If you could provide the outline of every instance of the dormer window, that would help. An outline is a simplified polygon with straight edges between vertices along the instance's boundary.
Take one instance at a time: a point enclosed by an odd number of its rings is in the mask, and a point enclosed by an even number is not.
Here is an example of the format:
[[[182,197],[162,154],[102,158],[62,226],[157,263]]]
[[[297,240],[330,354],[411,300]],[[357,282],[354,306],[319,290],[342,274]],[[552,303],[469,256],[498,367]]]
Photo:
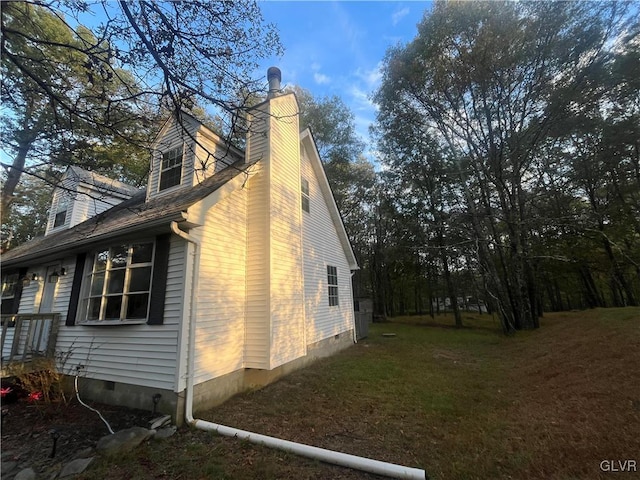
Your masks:
[[[182,175],[183,151],[183,146],[179,146],[162,154],[162,161],[160,174],[159,191],[161,191],[180,184]]]

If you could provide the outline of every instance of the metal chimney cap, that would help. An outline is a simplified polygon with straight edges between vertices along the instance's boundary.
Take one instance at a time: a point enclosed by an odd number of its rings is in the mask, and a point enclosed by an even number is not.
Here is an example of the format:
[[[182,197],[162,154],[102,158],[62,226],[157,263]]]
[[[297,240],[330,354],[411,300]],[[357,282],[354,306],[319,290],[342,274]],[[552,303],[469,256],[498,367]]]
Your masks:
[[[270,81],[274,78],[278,78],[277,79],[279,83],[281,80],[281,72],[279,68],[274,66],[268,68],[267,73],[267,80]]]

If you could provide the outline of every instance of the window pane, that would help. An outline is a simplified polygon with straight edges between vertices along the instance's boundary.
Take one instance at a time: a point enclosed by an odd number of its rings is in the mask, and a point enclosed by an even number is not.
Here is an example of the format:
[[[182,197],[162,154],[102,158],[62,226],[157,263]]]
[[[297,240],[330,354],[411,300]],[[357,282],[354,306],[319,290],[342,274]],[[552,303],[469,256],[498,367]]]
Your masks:
[[[123,267],[126,266],[127,261],[128,247],[126,246],[119,246],[111,249],[111,268]]]
[[[332,285],[336,285],[338,284],[337,277],[337,267],[331,266],[327,266],[327,272],[328,284]]]
[[[155,242],[145,242],[113,246],[109,249],[95,253],[93,259],[93,271],[84,278],[89,284],[86,296],[83,300],[86,313],[84,317],[86,321],[105,321],[109,322],[145,319],[148,315],[148,304],[150,300]]]
[[[153,243],[147,243],[143,244],[136,244],[132,246],[133,250],[131,263],[134,264],[143,263],[147,263],[151,262],[152,258],[153,248]]]
[[[105,319],[119,319],[121,315],[122,296],[118,295],[119,296],[106,297]]]
[[[173,149],[163,154],[162,165],[162,169],[165,170],[171,167],[181,163],[182,157],[182,152],[183,148],[181,146]]]
[[[105,275],[104,271],[103,273],[98,273],[93,275],[92,280],[90,291],[90,295],[93,296],[102,295]]]
[[[125,275],[126,269],[122,269],[118,270],[110,271],[109,276],[107,290],[107,294],[122,293],[124,289],[124,285]]]
[[[64,225],[66,218],[66,209],[65,211],[59,212],[55,215],[54,223],[53,228],[56,228],[60,226]]]
[[[142,294],[128,295],[127,300],[127,308],[126,319],[137,319],[146,318],[147,314],[147,310],[149,294]]]
[[[87,320],[98,320],[100,315],[101,298],[90,298],[87,313]]]
[[[101,271],[106,269],[106,265],[108,257],[108,250],[106,250],[96,254],[94,266],[94,271]]]
[[[151,276],[151,267],[143,267],[139,268],[132,268],[130,271],[130,278],[128,292],[132,292],[149,291],[149,288]]]
[[[162,172],[161,173],[160,185],[159,189],[163,190],[179,184],[181,179],[181,165],[178,165]]]
[[[2,288],[2,297],[4,298],[13,297],[15,293],[15,287],[18,280],[18,274],[12,274],[6,276],[3,283]]]
[[[309,184],[308,180],[307,180],[303,178],[301,179],[302,203],[302,207],[303,211],[310,213]]]

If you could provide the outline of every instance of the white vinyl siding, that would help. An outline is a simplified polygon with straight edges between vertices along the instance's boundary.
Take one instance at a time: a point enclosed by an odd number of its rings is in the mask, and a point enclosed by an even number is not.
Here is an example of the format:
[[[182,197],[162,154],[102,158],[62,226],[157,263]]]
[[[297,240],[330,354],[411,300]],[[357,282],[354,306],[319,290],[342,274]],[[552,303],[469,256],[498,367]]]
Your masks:
[[[313,206],[313,215],[303,215],[305,308],[307,321],[307,343],[311,344],[353,329],[354,318],[350,268],[320,186],[316,172],[305,153],[302,159],[302,176],[309,179],[310,187],[310,199]],[[336,266],[338,281],[338,305],[329,307],[327,265]]]
[[[207,178],[239,160],[244,158],[239,151],[225,145],[222,141],[215,133],[208,130],[202,126],[196,138],[194,165],[193,185],[200,183]]]
[[[247,214],[246,298],[245,343],[245,368],[269,368],[269,354],[270,344],[269,331],[270,325],[269,308],[269,211],[267,207],[269,200],[269,181],[266,154],[268,147],[268,136],[257,134],[249,137],[247,147],[247,161],[264,160],[259,163],[261,170],[247,182],[246,188],[248,193]],[[252,129],[257,132],[265,132],[267,128],[264,116],[254,121]]]
[[[68,274],[60,277],[56,288],[53,311],[61,314],[60,325],[56,347],[56,352],[70,355],[64,366],[64,373],[73,374],[77,365],[83,365],[82,376],[93,379],[125,383],[178,391],[175,381],[176,377],[178,339],[182,313],[183,288],[184,284],[183,271],[185,242],[180,238],[172,237],[170,251],[165,304],[164,323],[159,325],[93,326],[77,325],[70,327],[65,325],[68,306],[75,269],[75,258],[66,258],[61,264]],[[37,313],[43,282],[32,282],[23,291],[19,313]]]
[[[182,188],[190,188],[193,184],[195,144],[194,140],[196,137],[199,126],[192,118],[184,117],[179,124],[174,120],[169,120],[159,135],[159,140],[154,144],[151,162],[151,168],[147,190],[147,200],[157,196],[161,196],[166,192],[175,191],[180,186],[175,186],[161,190],[160,187],[163,153],[182,146],[183,150],[181,177],[181,184]]]
[[[204,226],[194,229],[190,233],[201,241],[200,262],[196,295],[197,303],[195,358],[195,383],[197,384],[242,368],[244,363],[244,343],[245,335],[244,326],[246,291],[245,286],[246,254],[246,190],[239,189],[217,203],[207,212]]]
[[[67,228],[70,228],[94,216],[107,210],[131,197],[136,190],[130,186],[127,193],[121,189],[121,182],[114,181],[113,187],[101,184],[97,186],[90,184],[79,178],[72,172],[68,172],[62,182],[62,188],[56,188],[54,192],[45,235]],[[65,211],[63,224],[56,226],[56,217]],[[101,181],[109,183],[109,179],[102,177]]]
[[[74,204],[74,200],[76,196],[73,192],[77,187],[77,180],[67,177],[62,180],[61,188],[56,188],[53,194],[45,235],[57,231],[73,226],[72,221],[72,216]],[[56,225],[56,216],[63,211],[65,212],[63,222]]]
[[[296,102],[294,95],[284,95],[271,100],[271,126],[269,130],[271,149],[269,162],[271,183],[270,212],[271,223],[270,274],[271,296],[270,301],[271,323],[271,352],[270,367],[273,368],[306,355],[304,298],[302,252],[301,208],[300,197],[301,185],[299,132]]]

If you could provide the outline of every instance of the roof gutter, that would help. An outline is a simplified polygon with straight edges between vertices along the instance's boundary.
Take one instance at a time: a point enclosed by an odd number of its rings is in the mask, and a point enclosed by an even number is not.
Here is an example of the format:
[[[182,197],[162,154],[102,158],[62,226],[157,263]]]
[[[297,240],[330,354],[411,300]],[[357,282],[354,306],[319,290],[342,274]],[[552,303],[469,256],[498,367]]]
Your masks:
[[[426,480],[426,475],[424,470],[399,465],[343,453],[277,438],[222,425],[200,419],[194,419],[193,414],[194,381],[195,373],[195,321],[197,309],[194,286],[199,274],[199,261],[200,244],[199,240],[179,228],[177,222],[173,221],[171,225],[171,231],[188,242],[192,243],[194,247],[192,275],[192,286],[189,299],[189,307],[183,310],[183,321],[188,322],[187,371],[187,378],[185,406],[185,421],[191,426],[201,430],[214,432],[220,435],[234,437],[253,443],[333,464],[394,478],[407,479]]]

